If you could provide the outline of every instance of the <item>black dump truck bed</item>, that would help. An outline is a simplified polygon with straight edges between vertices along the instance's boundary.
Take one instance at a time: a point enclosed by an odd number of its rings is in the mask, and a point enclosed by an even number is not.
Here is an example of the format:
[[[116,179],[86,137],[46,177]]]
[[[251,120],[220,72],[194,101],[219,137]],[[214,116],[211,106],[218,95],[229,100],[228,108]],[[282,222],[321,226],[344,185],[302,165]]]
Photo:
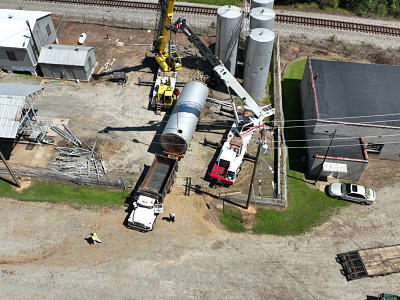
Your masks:
[[[346,276],[346,280],[351,280],[368,277],[387,275],[393,273],[400,272],[400,245],[395,245],[383,247],[373,248],[337,254],[336,261],[341,264],[343,268],[341,271],[342,275]]]
[[[156,197],[161,202],[166,193],[169,192],[175,180],[176,174],[178,167],[178,160],[161,155],[156,155],[149,170],[148,171],[142,183],[139,188],[138,192],[146,195]]]

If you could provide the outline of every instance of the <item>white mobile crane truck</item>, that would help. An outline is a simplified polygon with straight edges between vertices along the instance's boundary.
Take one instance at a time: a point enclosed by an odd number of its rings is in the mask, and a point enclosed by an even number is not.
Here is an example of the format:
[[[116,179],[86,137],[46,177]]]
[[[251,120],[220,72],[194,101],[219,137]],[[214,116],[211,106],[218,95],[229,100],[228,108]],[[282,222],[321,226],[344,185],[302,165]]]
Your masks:
[[[264,127],[264,119],[274,114],[276,110],[270,105],[260,107],[235,78],[224,65],[198,37],[187,25],[185,19],[180,18],[172,25],[167,27],[174,32],[181,32],[185,34],[190,42],[196,46],[201,54],[203,56],[227,87],[229,94],[231,89],[241,100],[244,104],[246,110],[250,111],[254,114],[250,116],[238,115],[235,105],[232,100],[233,111],[235,115],[235,120],[232,126],[209,175],[211,181],[224,186],[229,186],[233,184],[240,170],[249,143],[253,134],[256,130]],[[261,143],[266,143],[262,139]]]

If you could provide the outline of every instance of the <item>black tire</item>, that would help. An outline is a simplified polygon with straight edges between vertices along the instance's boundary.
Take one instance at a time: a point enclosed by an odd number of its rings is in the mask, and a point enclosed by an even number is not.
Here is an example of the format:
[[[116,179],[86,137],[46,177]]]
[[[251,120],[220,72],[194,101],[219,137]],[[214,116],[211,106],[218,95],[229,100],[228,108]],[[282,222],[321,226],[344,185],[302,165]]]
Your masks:
[[[360,202],[361,205],[368,205],[368,203],[364,201]]]
[[[337,196],[333,197],[338,200],[342,199],[341,198]]]

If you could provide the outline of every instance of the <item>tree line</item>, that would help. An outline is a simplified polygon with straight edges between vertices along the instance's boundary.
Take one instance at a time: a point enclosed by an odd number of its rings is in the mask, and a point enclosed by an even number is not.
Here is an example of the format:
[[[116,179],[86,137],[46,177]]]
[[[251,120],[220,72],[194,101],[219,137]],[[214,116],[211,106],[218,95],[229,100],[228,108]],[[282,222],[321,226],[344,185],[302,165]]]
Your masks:
[[[275,5],[293,5],[299,3],[317,3],[322,9],[329,8],[339,9],[340,8],[348,10],[360,15],[385,16],[389,16],[400,17],[400,0],[304,0],[300,1],[296,0],[275,0]]]

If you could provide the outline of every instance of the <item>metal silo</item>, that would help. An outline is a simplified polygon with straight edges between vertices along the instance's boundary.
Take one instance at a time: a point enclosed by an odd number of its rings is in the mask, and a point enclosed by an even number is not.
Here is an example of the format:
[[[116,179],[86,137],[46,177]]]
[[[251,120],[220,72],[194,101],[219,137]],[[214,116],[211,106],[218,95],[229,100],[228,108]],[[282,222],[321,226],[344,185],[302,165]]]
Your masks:
[[[251,3],[251,9],[258,7],[264,7],[272,9],[273,7],[274,1],[272,0],[252,0]]]
[[[225,65],[229,71],[233,74],[235,74],[236,61],[237,57],[238,41],[241,29],[242,21],[242,11],[239,7],[228,5],[217,8],[217,15],[216,44],[215,53],[218,57]]]
[[[187,83],[186,83],[164,129],[160,138],[161,146],[167,151],[176,154],[181,154],[185,153],[190,143],[192,136],[205,103],[208,93],[208,88],[200,82],[192,81]]]
[[[263,7],[259,7],[252,9],[250,12],[250,29],[261,28],[265,28],[270,30],[273,31],[274,27],[275,16],[275,12],[271,9]]]
[[[256,100],[260,100],[264,98],[265,94],[265,89],[267,81],[273,46],[275,36],[272,31],[264,28],[256,28],[251,31],[247,40],[246,55],[244,71],[244,80],[243,85],[247,92]]]

